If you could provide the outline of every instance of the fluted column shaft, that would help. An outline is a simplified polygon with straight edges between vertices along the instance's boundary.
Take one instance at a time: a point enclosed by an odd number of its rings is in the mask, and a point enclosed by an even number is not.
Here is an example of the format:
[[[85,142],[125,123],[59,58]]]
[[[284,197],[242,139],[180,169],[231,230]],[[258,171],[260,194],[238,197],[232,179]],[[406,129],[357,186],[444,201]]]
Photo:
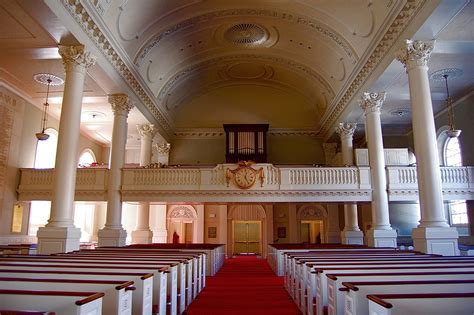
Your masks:
[[[360,105],[365,110],[367,138],[368,144],[369,161],[371,172],[372,194],[372,219],[373,229],[387,230],[391,229],[389,221],[389,214],[388,201],[385,166],[383,142],[380,115],[380,110],[385,97],[385,93],[364,93]]]
[[[84,81],[87,69],[95,63],[95,58],[85,51],[84,46],[59,46],[59,52],[62,58],[66,73],[58,136],[58,141],[55,168],[53,172],[53,181],[51,211],[49,220],[47,226],[52,227],[73,227],[74,211],[74,201],[80,131],[80,122]]]
[[[120,193],[121,179],[121,170],[124,164],[128,125],[127,122],[128,115],[133,106],[130,101],[127,95],[123,94],[114,94],[109,96],[109,103],[111,104],[114,114],[114,118],[112,138],[111,152],[109,168],[107,200],[108,200],[105,229],[122,229],[121,219],[122,217],[122,205]]]

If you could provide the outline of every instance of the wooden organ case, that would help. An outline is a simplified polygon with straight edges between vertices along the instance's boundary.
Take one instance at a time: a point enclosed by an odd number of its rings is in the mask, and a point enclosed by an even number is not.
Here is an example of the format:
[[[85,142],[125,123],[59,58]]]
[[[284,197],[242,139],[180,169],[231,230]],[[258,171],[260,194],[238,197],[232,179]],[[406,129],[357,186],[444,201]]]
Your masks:
[[[226,163],[236,163],[240,161],[253,161],[259,163],[267,163],[267,150],[266,139],[269,126],[268,124],[224,124],[223,126],[226,134]]]

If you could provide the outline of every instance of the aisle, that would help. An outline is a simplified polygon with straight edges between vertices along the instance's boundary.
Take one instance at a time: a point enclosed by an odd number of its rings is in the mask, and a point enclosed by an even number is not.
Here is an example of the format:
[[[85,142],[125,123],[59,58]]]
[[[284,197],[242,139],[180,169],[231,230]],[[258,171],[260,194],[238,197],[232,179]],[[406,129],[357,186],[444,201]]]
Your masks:
[[[208,277],[206,287],[196,300],[193,302],[187,312],[188,315],[245,314],[270,314],[291,315],[300,314],[296,305],[290,298],[283,285],[283,278],[275,275],[267,263],[265,259],[258,259],[254,256],[240,256],[236,258],[227,260],[222,268],[215,277]]]

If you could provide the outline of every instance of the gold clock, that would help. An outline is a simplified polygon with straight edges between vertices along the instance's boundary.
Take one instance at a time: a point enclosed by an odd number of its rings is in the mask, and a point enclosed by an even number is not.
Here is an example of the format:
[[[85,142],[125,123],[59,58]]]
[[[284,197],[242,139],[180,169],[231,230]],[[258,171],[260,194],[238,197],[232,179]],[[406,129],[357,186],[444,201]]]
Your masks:
[[[263,183],[263,169],[261,168],[257,170],[251,167],[251,162],[240,162],[238,168],[234,170],[227,169],[227,175],[226,173],[227,182],[227,186],[231,178],[233,177],[235,183],[239,188],[244,189],[248,189],[252,187],[255,183],[258,176],[260,179],[262,185]]]

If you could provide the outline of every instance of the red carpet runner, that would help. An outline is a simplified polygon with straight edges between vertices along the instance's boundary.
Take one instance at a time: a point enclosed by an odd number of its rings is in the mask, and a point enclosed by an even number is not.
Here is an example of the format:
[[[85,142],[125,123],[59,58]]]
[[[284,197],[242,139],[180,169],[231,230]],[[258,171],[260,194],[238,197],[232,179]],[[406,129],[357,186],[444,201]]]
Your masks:
[[[198,297],[191,305],[186,314],[193,315],[240,314],[238,315],[257,314],[266,314],[295,315],[300,313],[296,305],[290,298],[283,285],[283,278],[275,275],[267,263],[265,259],[258,259],[254,256],[240,256],[236,258],[227,260],[222,268],[215,277],[207,277],[206,287]]]

